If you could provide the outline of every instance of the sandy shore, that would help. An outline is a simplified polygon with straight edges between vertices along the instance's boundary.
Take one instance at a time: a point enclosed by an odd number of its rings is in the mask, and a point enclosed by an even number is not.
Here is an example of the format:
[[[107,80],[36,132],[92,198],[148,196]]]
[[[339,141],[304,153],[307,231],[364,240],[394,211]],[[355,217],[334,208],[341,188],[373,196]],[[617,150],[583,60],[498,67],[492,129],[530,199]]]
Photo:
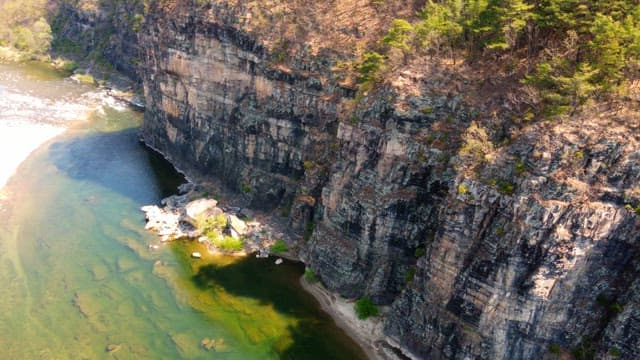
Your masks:
[[[380,347],[380,343],[384,342],[382,318],[372,318],[365,320],[358,319],[354,310],[354,303],[340,298],[328,291],[318,283],[311,284],[302,276],[300,282],[303,288],[312,295],[320,302],[322,309],[330,315],[339,327],[343,329],[346,333],[360,345],[369,359],[386,360],[391,358]]]

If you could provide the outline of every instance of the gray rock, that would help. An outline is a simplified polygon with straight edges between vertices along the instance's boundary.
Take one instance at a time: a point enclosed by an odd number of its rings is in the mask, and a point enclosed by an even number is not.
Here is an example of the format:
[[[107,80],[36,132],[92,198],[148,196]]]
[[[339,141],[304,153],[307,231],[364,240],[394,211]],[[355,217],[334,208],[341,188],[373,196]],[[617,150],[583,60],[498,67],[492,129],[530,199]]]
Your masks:
[[[216,211],[217,201],[213,199],[197,199],[186,204],[185,209],[186,214],[191,220],[196,220],[200,217],[205,216],[209,216],[211,212]]]
[[[232,232],[232,235],[235,231],[236,236],[240,235],[244,235],[248,233],[249,229],[245,222],[238,218],[237,216],[233,215],[228,215],[227,220],[228,218],[228,226]]]

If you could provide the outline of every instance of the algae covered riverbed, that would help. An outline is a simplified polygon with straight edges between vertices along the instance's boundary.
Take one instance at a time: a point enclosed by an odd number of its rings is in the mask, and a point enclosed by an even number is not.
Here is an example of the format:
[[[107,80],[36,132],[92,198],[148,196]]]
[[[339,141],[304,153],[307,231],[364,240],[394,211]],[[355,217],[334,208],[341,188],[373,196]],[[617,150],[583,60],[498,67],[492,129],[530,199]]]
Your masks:
[[[167,163],[138,142],[137,129],[142,119],[139,113],[102,105],[86,122],[59,125],[70,129],[33,153],[20,167],[5,189],[5,196],[0,207],[0,358],[84,359],[113,358],[186,359],[214,358],[219,359],[354,359],[363,357],[362,351],[321,311],[317,302],[300,288],[297,281],[303,270],[302,265],[288,262],[276,267],[271,259],[241,258],[209,256],[196,260],[188,256],[193,251],[206,252],[196,243],[174,242],[150,250],[147,244],[157,242],[155,235],[144,231],[144,218],[139,206],[156,202],[174,191],[181,179]],[[55,77],[28,81],[41,88],[28,93],[35,98],[67,96],[66,103],[73,101],[74,85]],[[28,125],[45,121],[38,110],[18,119]],[[28,69],[15,71],[14,77],[28,74]],[[13,84],[2,83],[6,90]]]

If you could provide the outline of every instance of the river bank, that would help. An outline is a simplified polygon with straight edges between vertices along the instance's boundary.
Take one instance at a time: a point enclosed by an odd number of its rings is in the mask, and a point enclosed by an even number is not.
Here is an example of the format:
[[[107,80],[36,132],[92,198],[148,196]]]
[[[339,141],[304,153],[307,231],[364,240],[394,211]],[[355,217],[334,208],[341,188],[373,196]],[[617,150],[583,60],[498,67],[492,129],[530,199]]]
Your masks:
[[[320,283],[311,283],[301,276],[300,281],[301,286],[309,293],[314,296],[321,306],[323,310],[333,318],[337,325],[341,328],[360,345],[370,359],[381,360],[389,359],[381,350],[378,343],[382,340],[382,320],[376,318],[364,320],[358,319],[353,309],[355,303],[343,299],[327,290]]]
[[[344,331],[365,353],[368,359],[385,360],[411,359],[411,355],[398,354],[393,345],[388,342],[383,333],[383,317],[370,318],[365,320],[358,319],[354,309],[354,301],[344,299],[326,289],[319,283],[310,283],[302,276],[298,280],[302,289],[309,294],[313,296],[320,305],[322,310],[332,318],[336,325]],[[190,199],[195,199],[198,192],[203,198],[215,194],[215,199],[225,206],[238,209],[245,207],[249,204],[242,198],[242,194],[235,194],[214,180],[189,177],[188,172],[183,169],[159,150],[149,146],[154,151],[164,158],[174,166],[178,172],[184,175],[188,182],[187,188],[191,189]],[[290,250],[284,253],[270,254],[270,260],[276,258],[282,258],[295,262],[304,263],[294,246],[297,242],[291,232],[287,231],[288,225],[277,214],[251,210],[254,216],[252,220],[270,228],[272,233],[277,234],[277,238],[285,240],[290,246]],[[254,256],[254,253],[241,252],[243,256]],[[213,254],[209,247],[209,254]]]

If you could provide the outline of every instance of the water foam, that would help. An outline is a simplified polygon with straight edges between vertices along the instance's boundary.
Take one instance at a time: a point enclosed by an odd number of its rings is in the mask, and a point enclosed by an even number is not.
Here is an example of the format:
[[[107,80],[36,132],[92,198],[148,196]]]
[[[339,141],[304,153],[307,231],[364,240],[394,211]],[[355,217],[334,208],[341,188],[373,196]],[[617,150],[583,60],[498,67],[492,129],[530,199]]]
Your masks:
[[[4,88],[0,93],[0,190],[4,187],[22,161],[26,159],[32,152],[44,143],[63,132],[73,122],[87,119],[91,113],[108,104],[99,93],[88,93],[75,100],[57,100],[42,98],[23,93],[15,92]]]

